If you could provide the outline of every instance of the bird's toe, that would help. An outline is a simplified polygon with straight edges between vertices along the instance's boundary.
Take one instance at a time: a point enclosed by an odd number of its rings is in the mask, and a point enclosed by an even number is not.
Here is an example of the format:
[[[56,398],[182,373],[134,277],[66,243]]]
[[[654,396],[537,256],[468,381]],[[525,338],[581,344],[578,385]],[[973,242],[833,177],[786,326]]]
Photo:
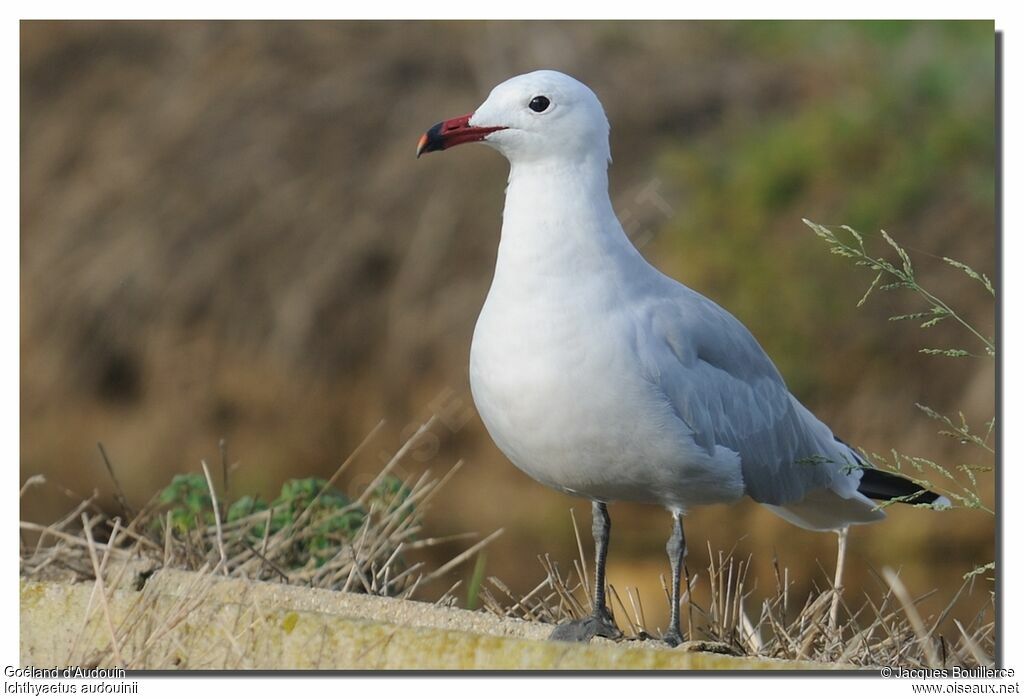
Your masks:
[[[550,640],[573,642],[587,642],[596,636],[616,640],[623,637],[621,630],[616,626],[613,620],[607,615],[594,615],[560,624],[555,629],[550,636]]]
[[[680,632],[676,630],[670,630],[663,635],[662,640],[665,643],[670,647],[674,648],[680,645],[684,640]]]

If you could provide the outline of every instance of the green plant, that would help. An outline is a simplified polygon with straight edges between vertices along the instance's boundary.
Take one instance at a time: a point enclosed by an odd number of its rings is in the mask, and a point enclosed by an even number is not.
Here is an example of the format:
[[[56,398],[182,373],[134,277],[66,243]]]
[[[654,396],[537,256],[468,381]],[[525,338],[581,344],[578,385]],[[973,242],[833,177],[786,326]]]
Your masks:
[[[954,310],[952,306],[920,285],[916,277],[914,267],[907,251],[902,247],[884,230],[879,231],[883,238],[899,257],[899,263],[890,262],[883,257],[868,252],[862,235],[849,226],[841,226],[853,239],[853,243],[845,241],[825,226],[803,219],[806,224],[820,237],[831,245],[830,251],[834,254],[852,259],[855,265],[878,272],[857,304],[861,308],[875,289],[886,291],[901,289],[910,290],[923,299],[928,307],[922,310],[890,317],[889,321],[920,320],[921,328],[930,328],[947,319],[953,319],[978,340],[987,356],[995,358],[996,350],[994,339],[986,336]],[[943,256],[944,262],[980,283],[991,296],[995,297],[995,289],[986,274],[978,273],[965,263]],[[959,348],[921,348],[922,353],[954,357],[979,356],[969,351]]]
[[[173,477],[171,483],[158,494],[158,502],[167,509],[169,524],[180,534],[191,531],[201,526],[207,526],[214,523],[212,503],[205,478],[200,472],[189,474],[178,474]],[[161,518],[150,522],[158,530],[163,527],[165,520]]]
[[[340,476],[379,431],[381,422],[329,479],[307,478],[288,480],[272,503],[256,495],[245,495],[228,504],[222,500],[203,463],[204,473],[178,474],[141,509],[126,509],[118,514],[102,512],[92,498],[78,505],[73,512],[52,526],[23,521],[20,527],[37,538],[33,541],[23,540],[21,567],[23,575],[43,578],[72,571],[77,580],[90,580],[95,574],[92,529],[108,534],[95,542],[105,547],[101,555],[132,562],[141,572],[136,583],[140,590],[154,570],[165,567],[204,571],[251,580],[271,580],[324,588],[410,598],[421,588],[445,575],[475,555],[502,533],[500,529],[460,552],[435,570],[425,560],[408,560],[421,552],[474,534],[422,538],[423,514],[442,487],[462,467],[459,461],[441,479],[424,472],[404,480],[393,473],[404,455],[411,450],[415,439],[433,427],[439,418],[431,417],[404,443],[371,482],[349,495],[334,487]],[[21,494],[46,481],[41,476],[28,479]],[[454,585],[442,599],[450,601]],[[116,485],[112,466],[107,469]],[[88,509],[91,517],[79,517]]]
[[[981,331],[949,302],[921,285],[909,253],[884,230],[880,232],[885,243],[896,255],[895,262],[869,250],[864,236],[849,226],[839,227],[849,235],[841,236],[826,226],[804,219],[804,223],[818,236],[829,244],[832,254],[852,260],[855,266],[865,268],[876,273],[856,306],[862,307],[874,292],[908,291],[924,303],[920,309],[890,317],[893,322],[915,321],[924,329],[933,328],[945,321],[955,322],[966,332],[974,347],[922,347],[920,353],[957,359],[969,357],[990,360],[995,359],[997,350],[995,340]],[[873,452],[869,457],[876,466],[909,475],[926,488],[939,490],[949,497],[956,505],[995,514],[980,492],[977,474],[992,470],[992,464],[960,463],[950,468],[927,458],[905,454],[893,449],[887,457]],[[930,419],[940,423],[939,435],[956,439],[962,444],[976,446],[986,459],[995,455],[993,441],[995,417],[985,421],[983,431],[977,432],[969,423],[963,412],[958,411],[955,419],[920,403],[915,403],[916,407]],[[994,299],[996,290],[988,276],[975,270],[965,263],[943,256],[943,262],[977,283]],[[989,562],[968,573],[969,577],[995,568],[994,562]],[[929,472],[940,480],[933,484],[926,476]]]
[[[353,501],[337,489],[329,487],[326,480],[314,477],[287,480],[282,486],[279,496],[269,503],[259,496],[245,495],[226,507],[225,524],[238,526],[250,546],[257,546],[267,534],[272,535],[303,524],[304,534],[293,548],[287,568],[302,568],[312,559],[315,566],[322,566],[335,554],[339,546],[352,543],[371,510],[403,520],[414,518],[414,506],[408,501],[412,490],[399,479],[386,474],[362,499],[365,504]],[[152,532],[161,534],[167,520],[177,535],[185,535],[215,525],[213,503],[206,480],[201,473],[175,475],[170,484],[159,493],[157,501],[163,509],[164,516],[150,520],[149,527]]]
[[[329,558],[332,550],[339,543],[351,540],[362,525],[366,515],[365,511],[357,505],[353,506],[350,500],[340,492],[327,486],[327,481],[318,478],[291,479],[283,484],[280,495],[272,504],[271,533],[275,533],[298,523],[299,517],[306,513],[311,530],[303,545],[296,549],[296,565],[304,565],[310,556],[318,566],[323,565]]]

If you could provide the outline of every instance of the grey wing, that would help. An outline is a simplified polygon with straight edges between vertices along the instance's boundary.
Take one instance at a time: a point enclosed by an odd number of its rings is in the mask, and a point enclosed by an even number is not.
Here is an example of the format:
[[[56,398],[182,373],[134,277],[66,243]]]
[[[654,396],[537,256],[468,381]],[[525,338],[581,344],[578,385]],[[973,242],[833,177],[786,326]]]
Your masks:
[[[829,487],[848,494],[856,490],[859,473],[850,473],[848,449],[835,440],[829,428],[819,421],[790,394],[779,372],[749,331],[727,311],[682,285],[671,300],[662,300],[651,305],[647,320],[655,346],[648,348],[649,362],[653,364],[651,379],[657,383],[680,418],[692,429],[695,441],[710,453],[719,445],[739,453],[746,493],[763,504],[780,505],[800,501],[809,491]]]

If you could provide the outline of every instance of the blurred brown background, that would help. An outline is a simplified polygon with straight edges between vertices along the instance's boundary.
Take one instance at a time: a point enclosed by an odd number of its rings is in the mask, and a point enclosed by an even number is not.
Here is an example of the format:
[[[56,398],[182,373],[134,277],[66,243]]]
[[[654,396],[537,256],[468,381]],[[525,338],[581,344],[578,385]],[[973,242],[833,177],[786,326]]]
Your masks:
[[[893,448],[948,464],[992,462],[984,453],[936,434],[940,426],[914,408],[915,401],[953,415],[960,409],[977,429],[995,413],[992,360],[935,358],[918,353],[919,347],[979,347],[949,322],[927,330],[885,319],[921,308],[910,294],[875,295],[862,309],[854,307],[872,276],[835,257],[799,220],[854,225],[881,251],[880,227],[911,248],[923,282],[991,335],[994,325],[991,297],[939,259],[948,255],[995,276],[994,36],[992,23],[427,22],[27,22],[22,24],[21,479],[37,473],[80,493],[111,491],[95,443],[105,443],[130,499],[140,505],[176,473],[198,470],[200,457],[216,461],[220,437],[239,466],[231,490],[273,497],[286,477],[330,474],[380,418],[388,425],[348,478],[365,480],[406,429],[442,405],[449,419],[432,433],[437,445],[402,465],[407,474],[467,461],[427,520],[430,535],[507,528],[488,553],[487,570],[523,594],[542,578],[537,553],[570,561],[575,548],[568,507],[587,525],[589,507],[530,482],[495,449],[471,408],[466,371],[472,328],[492,275],[507,166],[496,153],[478,146],[415,161],[416,138],[436,121],[473,110],[497,81],[544,66],[565,71],[588,83],[603,100],[612,125],[612,191],[620,216],[645,255],[663,270],[725,305],[755,332],[799,398],[852,444],[883,454]],[[941,514],[894,507],[887,523],[853,531],[847,587],[877,590],[869,569],[901,566],[911,591],[939,590],[939,609],[969,569],[993,559],[994,518],[964,509]],[[692,571],[706,564],[705,542],[753,556],[759,588],[772,589],[771,558],[775,554],[805,589],[833,565],[834,536],[804,532],[748,503],[694,513],[688,525]],[[667,516],[651,507],[612,506],[611,582],[639,586],[651,618],[659,618]],[[22,518],[49,521],[73,504],[49,489],[25,497]],[[980,489],[992,505],[992,478],[984,475]]]

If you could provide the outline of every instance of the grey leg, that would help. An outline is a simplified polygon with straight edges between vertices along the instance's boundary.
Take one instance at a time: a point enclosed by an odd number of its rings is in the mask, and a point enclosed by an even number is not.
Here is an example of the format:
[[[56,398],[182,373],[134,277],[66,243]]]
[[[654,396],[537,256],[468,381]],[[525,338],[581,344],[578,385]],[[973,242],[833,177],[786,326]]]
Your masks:
[[[666,545],[666,551],[670,559],[672,579],[670,619],[668,629],[663,637],[663,641],[673,647],[678,646],[683,640],[680,628],[680,595],[682,562],[686,552],[681,513],[673,513],[674,524],[672,533]]]
[[[550,640],[585,642],[596,636],[614,639],[622,638],[622,633],[615,624],[606,606],[605,593],[605,568],[611,524],[605,503],[594,501],[592,507],[592,531],[595,544],[595,577],[594,606],[591,616],[558,625],[550,636]]]
[[[830,613],[829,627],[832,632],[837,628],[839,607],[841,595],[843,588],[842,582],[846,549],[849,530],[849,525],[836,531],[838,538],[837,561],[834,579],[834,587],[833,598]]]

